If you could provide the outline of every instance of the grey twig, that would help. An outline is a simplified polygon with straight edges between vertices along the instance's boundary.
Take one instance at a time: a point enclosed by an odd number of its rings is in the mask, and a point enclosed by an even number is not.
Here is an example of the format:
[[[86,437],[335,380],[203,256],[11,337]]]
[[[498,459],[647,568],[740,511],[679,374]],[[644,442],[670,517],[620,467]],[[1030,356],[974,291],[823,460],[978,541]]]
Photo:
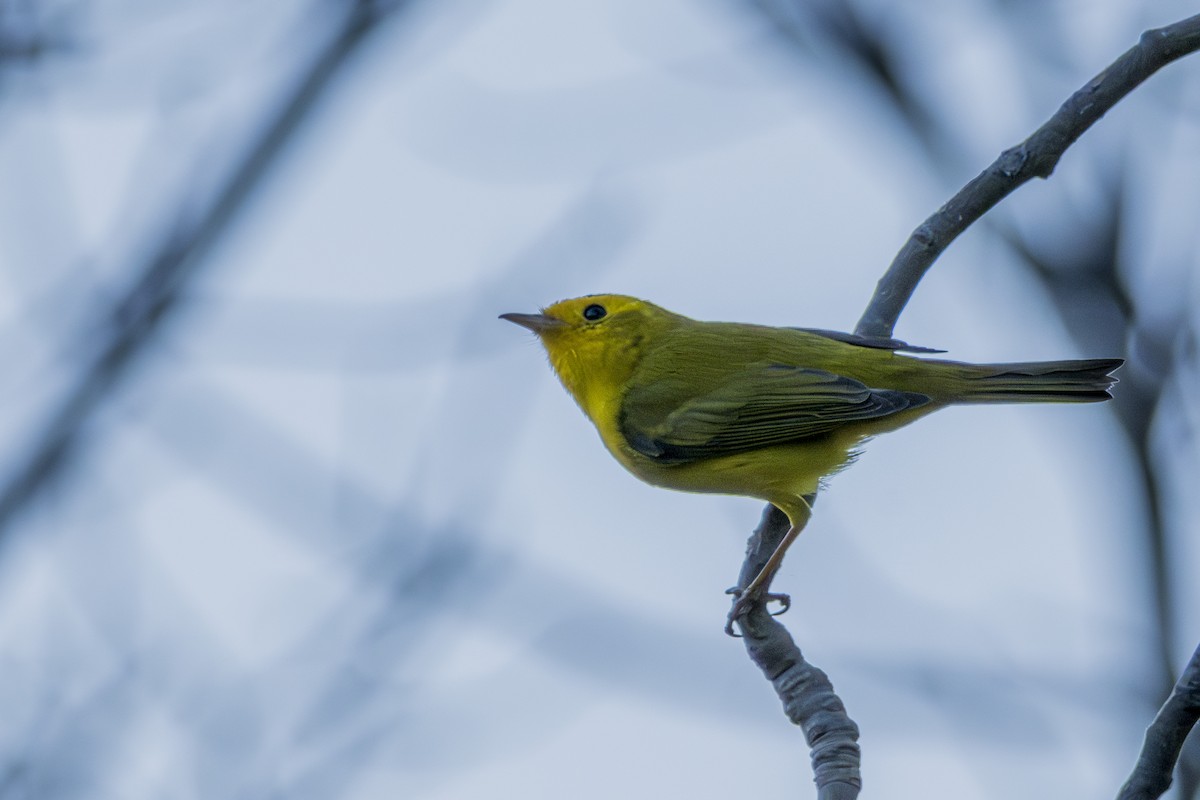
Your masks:
[[[1186,737],[1200,718],[1200,646],[1198,646],[1166,701],[1147,730],[1142,750],[1132,774],[1118,794],[1118,800],[1152,800],[1161,796],[1171,786],[1173,770]]]
[[[1022,184],[1035,177],[1049,178],[1066,149],[1108,110],[1161,67],[1200,48],[1200,14],[1165,27],[1146,31],[1135,45],[1063,103],[1059,110],[1025,141],[1003,152],[992,164],[970,182],[911,234],[878,284],[874,294],[855,330],[858,335],[891,338],[899,316],[929,267],[959,234]]]
[[[806,661],[788,631],[760,605],[754,607],[739,622],[747,652],[774,687],[791,722],[801,727],[810,749],[813,772],[819,800],[854,800],[861,790],[859,731],[824,672]],[[756,531],[751,535],[739,585],[744,587],[757,573],[790,527],[787,515],[768,504]]]

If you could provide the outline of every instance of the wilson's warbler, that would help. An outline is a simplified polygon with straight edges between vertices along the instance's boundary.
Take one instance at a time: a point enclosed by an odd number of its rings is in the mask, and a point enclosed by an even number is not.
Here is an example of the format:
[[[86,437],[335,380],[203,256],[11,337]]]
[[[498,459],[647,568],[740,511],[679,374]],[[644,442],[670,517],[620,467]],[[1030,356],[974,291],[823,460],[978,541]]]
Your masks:
[[[535,314],[504,314],[500,317],[536,332],[560,381],[595,425],[610,453],[635,476],[651,484],[678,490],[748,496],[771,502],[788,516],[792,528],[755,579],[739,591],[730,624],[761,599],[786,550],[811,515],[811,503],[822,480],[845,467],[868,437],[894,430],[949,404],[968,403],[1107,401],[1120,358],[980,365],[898,355],[898,351],[936,352],[897,341],[868,339],[831,331],[696,321],[635,298],[618,295],[595,295],[561,301]]]

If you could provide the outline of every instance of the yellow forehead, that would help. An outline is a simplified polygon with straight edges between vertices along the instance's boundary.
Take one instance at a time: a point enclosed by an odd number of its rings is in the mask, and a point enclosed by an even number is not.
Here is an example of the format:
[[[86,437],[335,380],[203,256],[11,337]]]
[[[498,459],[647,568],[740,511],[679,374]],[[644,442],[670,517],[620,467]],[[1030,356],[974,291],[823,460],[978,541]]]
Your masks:
[[[560,301],[543,309],[543,313],[568,321],[582,318],[584,310],[593,305],[598,305],[604,308],[607,314],[612,314],[626,309],[644,306],[644,302],[634,297],[612,294],[595,294]]]

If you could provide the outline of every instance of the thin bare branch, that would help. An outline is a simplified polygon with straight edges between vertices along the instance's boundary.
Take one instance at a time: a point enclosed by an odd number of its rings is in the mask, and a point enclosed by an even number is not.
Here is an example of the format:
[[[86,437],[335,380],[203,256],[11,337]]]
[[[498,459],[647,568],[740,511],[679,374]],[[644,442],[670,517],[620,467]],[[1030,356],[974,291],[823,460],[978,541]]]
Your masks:
[[[1145,32],[1134,46],[1070,97],[1047,122],[1022,143],[1003,152],[998,158],[912,233],[879,283],[855,330],[859,335],[891,338],[898,318],[928,268],[959,234],[1021,185],[1035,177],[1049,178],[1067,148],[1119,101],[1161,67],[1200,48],[1200,14],[1168,26]]]
[[[1200,718],[1200,646],[1198,646],[1170,695],[1147,730],[1142,751],[1130,777],[1118,794],[1118,800],[1152,800],[1161,796],[1171,785],[1173,771],[1185,739]]]

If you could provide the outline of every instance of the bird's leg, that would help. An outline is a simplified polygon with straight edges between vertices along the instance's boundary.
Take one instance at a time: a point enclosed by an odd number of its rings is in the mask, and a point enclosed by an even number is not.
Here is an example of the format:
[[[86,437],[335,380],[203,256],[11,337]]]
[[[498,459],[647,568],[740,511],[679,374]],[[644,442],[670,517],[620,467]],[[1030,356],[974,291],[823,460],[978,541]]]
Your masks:
[[[814,494],[802,497],[803,514],[794,513],[788,517],[790,526],[756,574],[750,572],[754,567],[753,553],[749,554],[740,582],[744,584],[747,573],[755,575],[745,586],[728,590],[736,597],[727,620],[726,633],[734,636],[733,624],[750,612],[753,607],[766,602],[779,601],[784,607],[775,614],[785,613],[790,606],[790,597],[785,594],[773,594],[766,591],[781,565],[787,550],[799,535],[812,513],[811,503],[816,499]],[[752,550],[762,546],[763,534],[770,530],[772,513],[784,516],[776,509],[768,511],[752,539]]]
[[[725,630],[727,634],[736,636],[733,627],[734,622],[745,616],[756,605],[777,601],[783,605],[782,609],[775,613],[782,614],[790,608],[790,596],[782,593],[769,593],[765,591],[781,564],[787,549],[798,536],[803,528],[792,525],[757,574],[746,587],[729,590],[736,598],[729,613]]]

